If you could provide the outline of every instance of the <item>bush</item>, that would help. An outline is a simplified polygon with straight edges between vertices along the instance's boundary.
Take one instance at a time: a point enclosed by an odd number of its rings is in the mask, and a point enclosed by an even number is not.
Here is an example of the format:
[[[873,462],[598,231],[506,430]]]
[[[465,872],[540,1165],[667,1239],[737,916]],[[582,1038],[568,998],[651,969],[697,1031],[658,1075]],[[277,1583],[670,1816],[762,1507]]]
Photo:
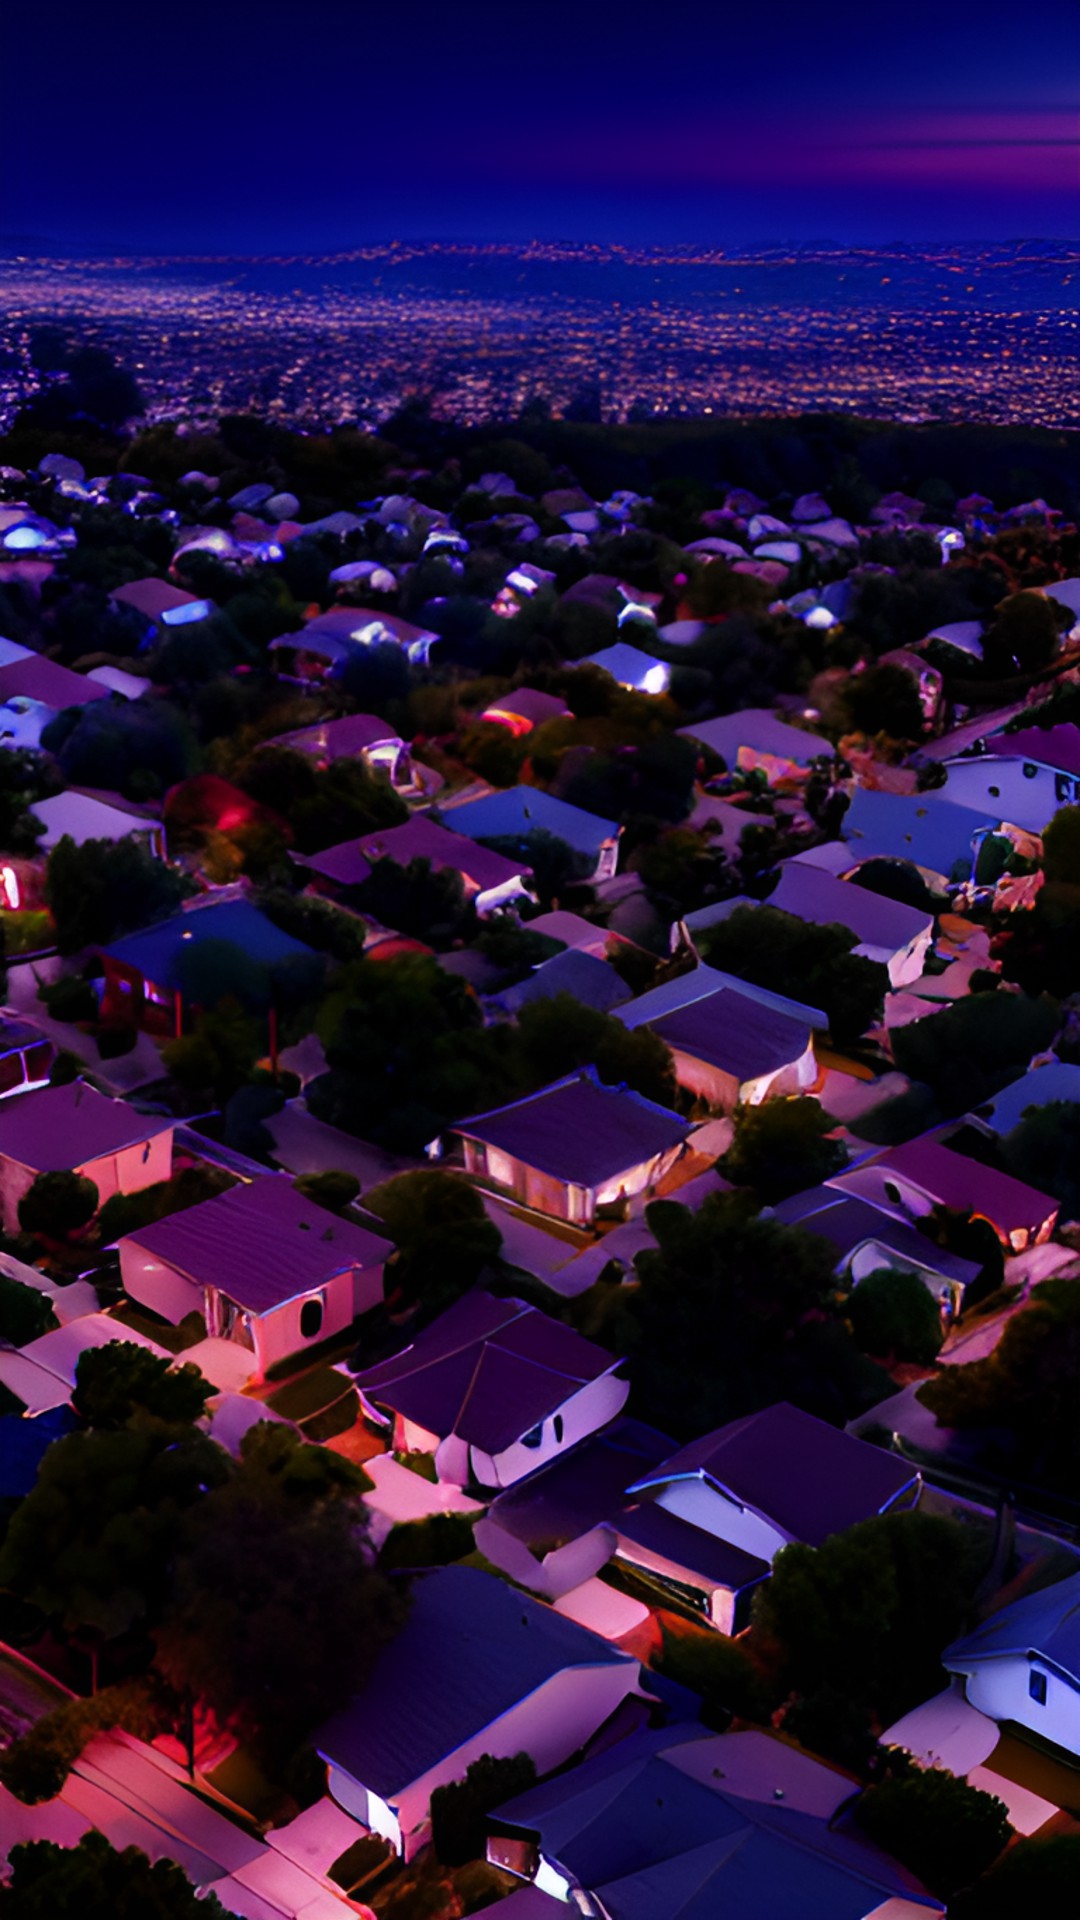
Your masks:
[[[93,1181],[72,1171],[59,1170],[39,1174],[18,1202],[18,1216],[20,1227],[24,1232],[56,1240],[64,1240],[90,1223],[98,1207],[99,1193]]]
[[[149,1740],[166,1729],[169,1723],[161,1701],[144,1682],[136,1681],[102,1689],[89,1700],[72,1699],[42,1717],[0,1755],[0,1782],[25,1805],[36,1805],[56,1797],[86,1745],[99,1732],[119,1727],[139,1738]]]
[[[937,1894],[948,1899],[977,1880],[1001,1854],[1012,1835],[1007,1809],[1002,1801],[941,1769],[922,1771],[914,1769],[870,1787],[855,1804],[855,1818],[872,1840],[896,1858]]]
[[[867,1275],[854,1289],[848,1308],[855,1339],[863,1352],[879,1358],[929,1365],[936,1359],[945,1336],[937,1301],[913,1270],[883,1269]]]
[[[704,1629],[673,1632],[665,1628],[661,1655],[656,1663],[660,1673],[702,1697],[702,1717],[708,1725],[725,1726],[731,1716],[767,1725],[778,1697],[770,1688],[741,1641]]]
[[[302,1174],[292,1182],[296,1191],[316,1205],[336,1213],[342,1213],[360,1194],[360,1182],[352,1173],[338,1169],[330,1169],[322,1172]]]
[[[135,1027],[108,1027],[98,1032],[96,1037],[99,1056],[103,1061],[125,1056],[134,1051],[138,1037]]]
[[[503,1758],[484,1754],[468,1768],[465,1778],[435,1789],[431,1797],[432,1842],[438,1859],[446,1866],[459,1866],[484,1855],[487,1835],[487,1815],[500,1804],[526,1791],[536,1780],[536,1765],[526,1752]]]
[[[474,1544],[472,1521],[466,1515],[453,1513],[436,1513],[421,1519],[396,1525],[387,1538],[380,1557],[380,1566],[384,1571],[441,1566],[456,1562],[472,1552]]]
[[[51,1018],[57,1021],[71,1024],[96,1021],[98,1014],[98,1002],[92,983],[77,975],[62,976],[51,984],[39,984],[37,997],[43,1002]]]
[[[48,1295],[28,1285],[0,1274],[0,1338],[18,1348],[58,1326]]]

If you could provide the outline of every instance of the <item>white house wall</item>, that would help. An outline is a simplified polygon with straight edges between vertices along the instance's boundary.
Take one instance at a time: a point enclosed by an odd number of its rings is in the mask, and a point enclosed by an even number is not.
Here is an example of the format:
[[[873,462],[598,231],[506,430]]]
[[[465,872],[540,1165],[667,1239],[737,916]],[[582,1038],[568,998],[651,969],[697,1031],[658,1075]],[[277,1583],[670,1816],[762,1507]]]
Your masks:
[[[710,1535],[770,1563],[781,1548],[789,1543],[789,1536],[778,1527],[749,1508],[741,1507],[704,1479],[696,1476],[690,1479],[670,1481],[656,1495],[657,1504]]]
[[[970,1704],[996,1722],[1013,1721],[1080,1758],[1080,1692],[1037,1659],[1017,1654],[973,1662],[965,1677],[965,1695]],[[1046,1704],[1040,1704],[1032,1698],[1028,1687],[1032,1670],[1045,1676],[1047,1692]]]
[[[476,1546],[492,1564],[520,1585],[548,1600],[556,1600],[596,1575],[611,1559],[615,1545],[615,1535],[607,1526],[596,1526],[578,1538],[537,1557],[526,1544],[503,1529],[489,1513],[477,1521],[474,1531]]]
[[[146,1306],[172,1324],[178,1325],[190,1312],[204,1312],[204,1290],[140,1244],[136,1235],[122,1238],[119,1243],[120,1270],[124,1289],[131,1299]]]
[[[641,1671],[635,1659],[563,1670],[392,1798],[402,1832],[406,1858],[411,1858],[426,1839],[431,1795],[437,1787],[463,1778],[471,1764],[485,1754],[504,1759],[525,1751],[532,1757],[541,1776],[573,1756],[617,1708],[624,1698],[637,1689]]]
[[[265,1372],[278,1362],[303,1353],[304,1349],[346,1330],[352,1323],[354,1316],[354,1279],[351,1267],[346,1272],[333,1276],[324,1284],[261,1314],[242,1314],[236,1325],[246,1327],[261,1373]],[[311,1300],[319,1301],[323,1309],[319,1330],[306,1337],[299,1328],[303,1307]],[[228,1299],[227,1285],[219,1291]]]
[[[985,811],[986,816],[1013,824],[1035,833],[1041,833],[1060,806],[1076,802],[1078,783],[1075,777],[1032,763],[990,754],[946,763],[947,782],[942,797]],[[1036,769],[1029,776],[1024,773],[1025,765]]]
[[[172,1168],[172,1130],[168,1129],[145,1142],[139,1142],[117,1152],[92,1159],[72,1170],[94,1181],[102,1205],[117,1192],[128,1194],[169,1179]],[[37,1177],[37,1171],[7,1157],[0,1159],[0,1203],[5,1231],[18,1233],[18,1203]]]
[[[572,1394],[554,1414],[541,1422],[541,1437],[539,1446],[526,1446],[521,1439],[494,1457],[470,1447],[470,1461],[473,1478],[480,1486],[505,1488],[537,1470],[614,1419],[625,1403],[629,1392],[629,1381],[608,1372]],[[556,1435],[556,1419],[561,1423],[561,1438]]]

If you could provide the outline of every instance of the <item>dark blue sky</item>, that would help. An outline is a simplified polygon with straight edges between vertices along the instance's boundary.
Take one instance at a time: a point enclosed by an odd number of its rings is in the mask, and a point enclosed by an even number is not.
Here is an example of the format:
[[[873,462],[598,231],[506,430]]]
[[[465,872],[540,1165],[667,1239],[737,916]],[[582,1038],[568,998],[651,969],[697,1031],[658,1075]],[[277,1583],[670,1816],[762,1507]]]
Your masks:
[[[852,241],[1080,236],[1080,1],[868,0],[859,7],[820,0],[656,0],[633,8],[584,0],[289,0],[196,0],[172,9],[129,0],[77,5],[68,0],[21,1],[5,18],[0,230],[85,245],[195,250],[317,250],[389,237],[586,238],[731,244],[824,238]]]

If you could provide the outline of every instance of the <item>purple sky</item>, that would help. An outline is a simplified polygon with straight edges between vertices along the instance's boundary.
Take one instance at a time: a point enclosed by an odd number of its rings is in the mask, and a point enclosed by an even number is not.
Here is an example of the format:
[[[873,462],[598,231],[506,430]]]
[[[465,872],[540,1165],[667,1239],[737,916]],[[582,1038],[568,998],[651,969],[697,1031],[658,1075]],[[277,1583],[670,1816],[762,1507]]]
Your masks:
[[[308,0],[306,6],[193,0],[178,10],[110,0],[101,8],[47,0],[46,9],[13,8],[5,30],[5,66],[20,82],[5,92],[1,231],[156,248],[313,249],[391,236],[552,237],[732,244],[825,238],[847,241],[1080,237],[1080,5],[1077,0],[984,0],[983,6],[927,0],[857,6],[814,1],[672,0],[645,8],[571,0],[524,6],[512,0]]]

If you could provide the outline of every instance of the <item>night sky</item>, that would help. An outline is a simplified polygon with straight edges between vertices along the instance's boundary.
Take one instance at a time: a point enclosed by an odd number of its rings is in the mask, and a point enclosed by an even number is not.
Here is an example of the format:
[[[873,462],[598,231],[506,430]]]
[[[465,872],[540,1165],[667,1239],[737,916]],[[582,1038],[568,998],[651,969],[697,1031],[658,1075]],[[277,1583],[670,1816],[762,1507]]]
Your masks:
[[[290,5],[197,0],[176,8],[113,0],[97,7],[65,0],[10,7],[5,24],[0,231],[85,246],[247,251],[328,249],[385,238],[553,238],[724,244],[1080,236],[1080,5],[1077,0],[828,4],[828,0],[655,0],[646,8],[572,0],[347,0],[292,0]]]

